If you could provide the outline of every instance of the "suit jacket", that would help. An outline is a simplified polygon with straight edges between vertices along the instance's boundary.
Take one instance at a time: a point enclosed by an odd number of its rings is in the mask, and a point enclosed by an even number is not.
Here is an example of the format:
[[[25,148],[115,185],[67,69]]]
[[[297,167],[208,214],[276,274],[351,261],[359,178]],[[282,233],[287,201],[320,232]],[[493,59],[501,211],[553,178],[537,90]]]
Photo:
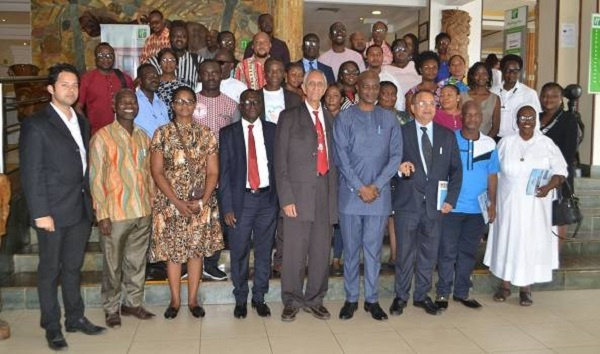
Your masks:
[[[327,110],[323,109],[327,142],[327,148],[329,167],[329,171],[327,175],[329,191],[327,196],[316,196],[316,186],[318,177],[316,172],[317,154],[317,139],[315,126],[306,105],[304,103],[299,106],[288,109],[281,112],[277,126],[275,142],[275,174],[280,206],[296,204],[297,220],[302,221],[314,221],[316,203],[323,198],[328,198],[330,224],[335,224],[337,220],[337,184],[338,174],[333,159],[333,131],[332,126],[333,118]]]
[[[415,171],[409,178],[399,178],[395,193],[395,201],[394,210],[398,212],[414,212],[419,210],[424,198],[426,203],[427,215],[430,219],[441,218],[442,214],[437,209],[438,181],[448,181],[448,191],[445,201],[455,208],[462,182],[462,168],[459,150],[455,135],[452,131],[436,123],[433,123],[433,157],[432,168],[427,175],[421,159],[415,120],[402,126],[403,144],[403,155],[402,162],[409,161],[415,165]]]
[[[61,227],[71,226],[81,221],[82,216],[92,221],[93,215],[88,175],[89,169],[83,175],[79,147],[65,124],[52,106],[48,105],[24,120],[21,126],[19,148],[21,182],[32,219],[48,216],[53,217],[55,226]],[[90,125],[84,116],[77,114],[79,124],[85,149],[89,154]]]
[[[219,142],[219,155],[220,165],[219,186],[218,190],[221,204],[221,211],[223,215],[229,212],[233,212],[238,219],[242,215],[247,178],[247,156],[242,122],[238,121],[221,129],[219,133],[220,137]],[[270,201],[274,207],[277,207],[277,199],[274,166],[274,150],[276,125],[262,120],[262,127],[268,163],[270,191],[265,192],[270,194]]]
[[[297,94],[284,88],[283,87],[285,109],[295,107],[301,105],[303,102],[301,97]],[[261,119],[265,122],[266,116],[265,106],[264,87],[259,90],[262,96],[263,102],[263,106],[261,115]]]
[[[324,64],[319,61],[317,61],[317,69],[321,71],[325,74],[328,85],[336,82],[334,74],[332,68],[328,65]],[[301,58],[298,62],[304,69],[304,65],[302,59]]]

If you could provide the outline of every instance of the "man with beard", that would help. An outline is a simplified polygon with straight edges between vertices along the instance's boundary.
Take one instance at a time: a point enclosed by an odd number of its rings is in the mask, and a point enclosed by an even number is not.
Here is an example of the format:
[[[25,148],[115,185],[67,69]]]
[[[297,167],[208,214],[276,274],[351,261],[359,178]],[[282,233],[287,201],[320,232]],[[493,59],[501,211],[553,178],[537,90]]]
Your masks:
[[[355,32],[350,35],[349,39],[350,41],[351,49],[361,54],[361,56],[364,52],[366,48],[366,39],[362,32]]]
[[[168,109],[166,105],[156,94],[159,84],[159,77],[156,68],[148,63],[139,66],[137,70],[137,78],[140,82],[140,86],[136,93],[139,110],[135,121],[137,126],[143,130],[151,140],[156,129],[165,124],[169,123]]]
[[[100,241],[103,251],[103,277],[101,291],[102,302],[107,326],[111,328],[121,327],[120,314],[124,316],[133,316],[142,320],[150,319],[155,315],[143,308],[146,257],[151,229],[151,201],[154,183],[150,173],[150,140],[144,131],[133,123],[138,111],[137,96],[127,88],[116,93],[114,103],[116,118],[114,122],[99,130],[90,141],[90,182],[99,231],[101,236]],[[149,64],[146,69],[154,70]],[[124,301],[120,303],[123,295]]]
[[[90,70],[82,76],[79,92],[79,99],[75,107],[76,111],[81,114],[87,113],[87,116],[90,122],[92,135],[98,130],[114,121],[114,113],[112,104],[115,93],[124,88],[133,89],[133,81],[130,76],[118,69],[114,68],[115,60],[114,48],[108,43],[104,42],[97,45],[95,52],[96,69]]]
[[[218,49],[219,49],[218,40],[219,31],[213,29],[208,32],[206,39],[206,46],[197,53],[205,59],[213,59],[215,56]]]
[[[270,36],[264,32],[260,32],[254,35],[252,44],[254,54],[250,57],[245,59],[236,66],[234,77],[242,82],[252,89],[257,90],[261,89],[266,84],[266,80],[264,70],[264,64],[269,56],[269,52],[271,48]]]
[[[364,72],[365,68],[364,60],[362,55],[352,50],[350,50],[345,47],[346,33],[346,28],[341,22],[335,22],[330,26],[329,33],[329,37],[331,41],[331,49],[324,53],[319,57],[319,61],[324,64],[330,66],[333,71],[336,81],[338,78],[338,74],[341,64],[347,61],[354,61],[358,66],[360,72]]]
[[[328,84],[335,82],[335,77],[332,70],[329,66],[318,61],[317,59],[319,55],[320,47],[320,40],[318,36],[314,33],[310,33],[305,35],[303,39],[302,49],[303,53],[303,58],[298,61],[303,67],[304,73],[317,69],[323,71],[326,76]]]
[[[422,82],[421,76],[417,73],[414,62],[411,58],[411,54],[409,51],[408,45],[404,39],[396,39],[392,44],[392,50],[394,58],[394,62],[390,65],[384,67],[387,71],[393,75],[401,86],[401,94],[404,96],[408,90]]]
[[[163,14],[158,10],[152,10],[148,16],[151,33],[149,37],[146,40],[140,56],[140,63],[144,63],[157,54],[161,49],[170,47],[169,35],[170,31],[166,26]]]
[[[265,13],[260,15],[258,19],[258,25],[260,31],[265,33],[269,36],[270,42],[272,45],[269,50],[269,55],[274,57],[280,60],[286,65],[290,62],[290,57],[289,50],[287,44],[283,41],[279,39],[274,36],[274,22],[272,14]],[[254,37],[253,41],[248,44],[244,53],[244,59],[252,57],[256,52],[256,48],[253,46],[254,42]]]
[[[372,71],[365,71],[358,77],[358,94],[360,99],[358,104],[340,112],[335,121],[334,130],[334,158],[340,174],[338,202],[340,224],[344,248],[344,286],[346,294],[346,301],[339,314],[339,319],[350,319],[358,307],[360,270],[360,251],[363,250],[364,260],[365,303],[363,308],[376,320],[385,320],[389,318],[378,303],[378,281],[381,262],[381,251],[385,227],[392,210],[390,180],[397,173],[402,157],[402,138],[399,124],[394,114],[377,105],[380,84],[378,75]]]
[[[390,65],[393,61],[393,54],[390,46],[386,40],[388,29],[387,25],[383,21],[378,21],[373,25],[372,30],[372,40],[366,43],[366,49],[374,45],[381,47],[383,52],[383,65]]]
[[[215,60],[220,64],[222,73],[220,87],[221,92],[232,99],[238,104],[240,100],[240,96],[243,91],[247,90],[247,86],[242,82],[229,75],[233,68],[234,58],[233,54],[229,49],[221,48],[216,52]],[[202,82],[199,82],[196,87],[195,93],[202,91]]]
[[[368,70],[378,74],[380,82],[389,81],[395,85],[397,89],[397,98],[395,108],[400,111],[404,111],[405,107],[405,98],[402,94],[402,89],[400,85],[397,81],[395,77],[388,71],[387,66],[382,66],[383,56],[383,51],[381,47],[377,45],[372,45],[366,50],[367,58]]]
[[[189,52],[188,49],[188,35],[187,30],[183,21],[173,21],[170,31],[170,44],[178,59],[178,65],[176,74],[179,80],[189,87],[194,88],[198,80],[198,66],[202,59],[198,54]],[[149,59],[149,61],[157,70],[160,75],[161,73],[160,64],[157,57],[155,56]]]

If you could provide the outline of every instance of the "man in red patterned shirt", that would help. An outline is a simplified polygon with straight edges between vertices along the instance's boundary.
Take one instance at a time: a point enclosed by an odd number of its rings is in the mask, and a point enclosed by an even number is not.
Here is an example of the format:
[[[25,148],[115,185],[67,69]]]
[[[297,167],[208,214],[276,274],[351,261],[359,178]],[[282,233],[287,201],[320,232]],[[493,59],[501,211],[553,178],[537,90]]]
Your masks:
[[[254,53],[250,58],[245,59],[236,66],[234,77],[242,82],[252,89],[257,90],[261,89],[266,83],[264,68],[264,63],[270,55],[269,54],[271,47],[271,40],[268,34],[264,32],[259,32],[253,36],[252,46]]]
[[[169,38],[170,30],[165,25],[163,14],[158,10],[152,10],[149,15],[149,24],[151,31],[151,35],[146,40],[140,58],[140,63],[144,63],[148,61],[148,59],[154,57],[161,49],[171,47]]]

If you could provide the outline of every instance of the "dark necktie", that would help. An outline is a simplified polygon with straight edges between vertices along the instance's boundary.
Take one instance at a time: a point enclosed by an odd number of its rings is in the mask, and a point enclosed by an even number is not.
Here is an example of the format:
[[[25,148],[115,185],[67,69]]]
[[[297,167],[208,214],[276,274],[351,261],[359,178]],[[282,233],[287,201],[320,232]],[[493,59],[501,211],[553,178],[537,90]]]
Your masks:
[[[310,71],[315,70],[314,61],[309,61],[309,67],[310,67],[309,69]]]
[[[259,188],[260,182],[259,174],[258,169],[257,156],[254,136],[253,135],[253,125],[249,125],[248,128],[248,180],[250,187],[250,189],[255,190]]]
[[[321,123],[318,115],[319,111],[312,111],[315,116],[315,124],[317,136],[317,144],[318,142],[317,151],[317,171],[319,175],[324,175],[328,172],[328,168],[327,151],[325,140],[323,127]]]
[[[423,158],[424,158],[427,170],[428,175],[431,171],[432,166],[433,150],[432,146],[431,141],[428,136],[427,129],[426,127],[422,127],[419,129],[421,129],[423,133],[421,139],[422,150]]]

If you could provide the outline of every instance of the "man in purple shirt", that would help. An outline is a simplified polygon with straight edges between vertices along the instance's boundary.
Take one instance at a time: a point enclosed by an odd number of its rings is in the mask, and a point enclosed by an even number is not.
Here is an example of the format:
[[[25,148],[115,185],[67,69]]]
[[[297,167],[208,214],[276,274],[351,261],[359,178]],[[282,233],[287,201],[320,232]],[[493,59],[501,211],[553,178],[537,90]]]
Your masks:
[[[260,15],[258,19],[258,24],[260,31],[267,33],[271,38],[271,45],[270,56],[280,60],[286,65],[290,62],[290,57],[289,50],[287,44],[283,41],[273,36],[274,26],[274,22],[273,18],[271,14],[266,13]],[[246,48],[244,55],[244,59],[252,57],[254,54],[252,43],[251,41]]]

